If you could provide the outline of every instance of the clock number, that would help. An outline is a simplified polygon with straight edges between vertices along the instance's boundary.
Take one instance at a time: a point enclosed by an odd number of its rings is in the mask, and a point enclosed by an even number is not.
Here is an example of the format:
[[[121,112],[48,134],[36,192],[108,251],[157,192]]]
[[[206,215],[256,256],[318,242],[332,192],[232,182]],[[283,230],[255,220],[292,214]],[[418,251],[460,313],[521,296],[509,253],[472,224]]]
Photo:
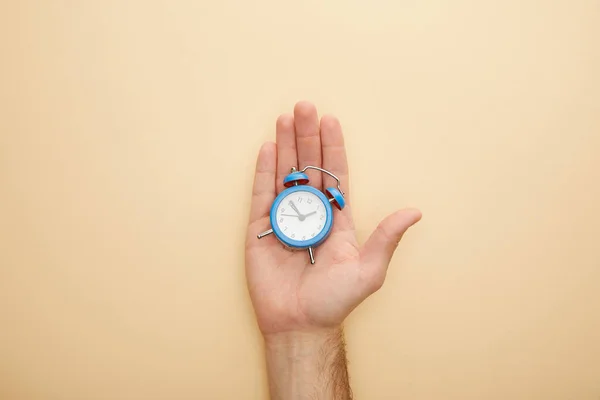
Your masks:
[[[311,232],[311,237],[314,237],[316,233],[314,231],[312,234]]]
[[[285,208],[281,208],[281,211],[282,213],[285,212]]]
[[[295,234],[294,232],[291,236],[291,238],[295,238]]]
[[[322,227],[322,225],[320,225],[316,228],[319,229],[323,228]]]
[[[299,202],[297,203],[301,203],[303,199],[302,197],[298,197],[297,201]]]
[[[283,222],[283,218],[280,218],[279,221],[281,224]]]
[[[322,220],[326,217],[323,215],[322,215],[320,216],[320,220]]]
[[[312,203],[312,199],[308,198],[310,199],[307,199],[307,203],[310,204]]]
[[[289,226],[284,226],[283,231],[287,231],[288,227]]]
[[[302,240],[306,240],[306,236],[302,236]]]

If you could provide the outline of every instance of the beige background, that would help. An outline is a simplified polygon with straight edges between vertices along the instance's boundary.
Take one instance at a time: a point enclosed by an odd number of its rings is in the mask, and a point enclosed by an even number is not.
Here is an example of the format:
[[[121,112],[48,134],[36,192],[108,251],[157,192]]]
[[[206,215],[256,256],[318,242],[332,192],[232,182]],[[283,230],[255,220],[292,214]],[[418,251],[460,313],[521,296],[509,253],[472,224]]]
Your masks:
[[[600,4],[597,0],[423,1],[78,1],[6,1],[0,2],[0,399],[264,399],[267,395],[261,345],[246,292],[243,271],[243,234],[256,152],[263,141],[274,139],[274,119],[300,99],[313,99],[321,111],[338,114],[345,128],[352,172],[353,198],[359,236],[362,241],[380,218],[402,206],[420,206],[425,217],[405,238],[382,290],[357,309],[347,323],[351,379],[357,399],[600,399]]]

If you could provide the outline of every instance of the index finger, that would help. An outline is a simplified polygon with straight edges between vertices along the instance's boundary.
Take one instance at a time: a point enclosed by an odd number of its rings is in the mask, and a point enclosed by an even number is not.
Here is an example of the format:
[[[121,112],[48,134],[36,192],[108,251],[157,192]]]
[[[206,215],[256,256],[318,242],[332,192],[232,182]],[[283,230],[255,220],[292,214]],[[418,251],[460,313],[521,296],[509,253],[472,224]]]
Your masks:
[[[256,164],[254,183],[252,193],[250,216],[250,224],[269,215],[270,207],[276,196],[276,190],[275,181],[277,156],[275,143],[267,142],[260,149]]]

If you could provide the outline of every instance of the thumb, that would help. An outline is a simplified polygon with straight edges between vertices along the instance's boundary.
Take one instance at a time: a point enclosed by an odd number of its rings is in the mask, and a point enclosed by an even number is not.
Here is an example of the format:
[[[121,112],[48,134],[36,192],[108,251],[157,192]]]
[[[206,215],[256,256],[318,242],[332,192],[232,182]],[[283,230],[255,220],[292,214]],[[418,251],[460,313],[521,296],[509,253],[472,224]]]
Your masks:
[[[421,219],[421,212],[416,209],[404,209],[391,214],[382,221],[380,223],[360,250],[361,260],[365,274],[372,283],[374,291],[380,288],[385,278],[387,268],[396,249],[404,233],[413,225]]]

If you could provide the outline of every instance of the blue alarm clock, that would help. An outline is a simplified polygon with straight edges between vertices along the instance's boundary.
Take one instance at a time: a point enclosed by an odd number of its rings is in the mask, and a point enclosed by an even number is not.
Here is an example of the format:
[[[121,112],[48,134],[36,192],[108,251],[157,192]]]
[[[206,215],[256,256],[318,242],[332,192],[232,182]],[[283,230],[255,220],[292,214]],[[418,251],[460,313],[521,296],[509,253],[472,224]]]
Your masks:
[[[259,234],[258,240],[270,234],[274,234],[280,242],[289,248],[295,250],[308,249],[311,264],[315,263],[313,249],[323,243],[330,233],[333,223],[333,205],[340,210],[345,206],[344,194],[340,186],[340,180],[332,173],[319,167],[307,166],[299,172],[292,168],[291,173],[284,178],[285,189],[275,198],[270,211],[270,219],[271,229]],[[308,185],[309,179],[306,173],[307,169],[314,169],[327,174],[337,181],[337,188],[331,187],[327,188],[324,193],[317,189]]]

